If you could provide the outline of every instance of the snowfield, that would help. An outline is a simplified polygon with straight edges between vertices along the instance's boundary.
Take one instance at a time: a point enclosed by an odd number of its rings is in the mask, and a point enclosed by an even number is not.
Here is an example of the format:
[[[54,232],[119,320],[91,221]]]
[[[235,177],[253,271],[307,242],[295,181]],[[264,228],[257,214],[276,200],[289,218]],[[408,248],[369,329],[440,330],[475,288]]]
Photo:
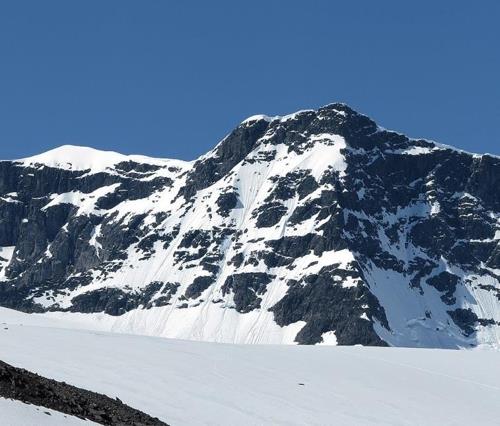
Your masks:
[[[96,423],[84,420],[42,407],[35,406],[12,400],[0,398],[0,420],[2,425],[7,426],[52,426],[56,425],[87,426],[97,425]]]
[[[362,347],[247,345],[235,345],[177,340],[67,328],[73,325],[60,320],[28,315],[0,308],[0,360],[57,380],[122,399],[126,403],[172,425],[466,425],[497,425],[500,417],[500,353],[492,350],[444,350]],[[0,412],[15,413],[9,419],[8,426],[29,425],[36,407],[21,413],[19,404],[0,400]],[[70,420],[53,417],[53,422],[32,424],[72,424]],[[44,420],[52,418],[41,411]]]

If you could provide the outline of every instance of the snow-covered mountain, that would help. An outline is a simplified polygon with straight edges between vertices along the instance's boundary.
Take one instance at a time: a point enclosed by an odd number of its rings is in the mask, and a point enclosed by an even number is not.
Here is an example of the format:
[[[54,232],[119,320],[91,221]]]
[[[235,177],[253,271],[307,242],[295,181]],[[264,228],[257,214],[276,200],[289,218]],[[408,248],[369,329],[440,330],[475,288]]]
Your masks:
[[[424,140],[417,140],[380,128],[374,121],[342,104],[330,105],[281,117],[253,116],[241,123],[211,151],[194,162],[148,158],[67,146],[28,159],[0,162],[0,306],[65,317],[111,330],[202,340],[245,343],[358,344],[455,348],[481,345],[500,346],[500,157],[472,154]]]

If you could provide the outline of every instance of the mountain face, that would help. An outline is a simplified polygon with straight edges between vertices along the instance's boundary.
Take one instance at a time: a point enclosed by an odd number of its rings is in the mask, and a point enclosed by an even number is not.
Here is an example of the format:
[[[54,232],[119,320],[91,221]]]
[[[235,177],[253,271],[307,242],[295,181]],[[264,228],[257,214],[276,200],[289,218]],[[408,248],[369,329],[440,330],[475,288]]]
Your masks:
[[[500,158],[489,155],[475,155],[380,128],[372,120],[342,104],[331,105],[282,117],[254,116],[244,121],[211,151],[194,162],[154,159],[66,146],[29,159],[0,162],[0,305],[18,310],[99,322],[110,329],[182,338],[243,343],[358,344],[455,348],[481,345],[500,346]]]

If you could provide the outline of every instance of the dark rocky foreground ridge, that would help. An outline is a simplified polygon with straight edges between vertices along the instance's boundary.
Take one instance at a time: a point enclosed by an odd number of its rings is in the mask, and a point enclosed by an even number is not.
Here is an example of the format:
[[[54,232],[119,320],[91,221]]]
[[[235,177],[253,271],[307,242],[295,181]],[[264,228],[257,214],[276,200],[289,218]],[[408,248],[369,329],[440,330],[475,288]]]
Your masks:
[[[125,425],[138,426],[157,426],[166,425],[165,423],[126,405],[118,399],[113,399],[103,395],[69,385],[65,383],[45,378],[23,369],[17,368],[0,361],[0,397],[16,400],[26,403],[44,407],[63,413],[85,419],[104,425],[121,426]]]
[[[500,160],[497,156],[472,154],[380,128],[374,121],[343,104],[331,105],[282,117],[255,116],[243,122],[206,155],[192,163],[99,152],[85,148],[65,147],[28,159],[0,162],[0,305],[28,312],[60,311],[110,315],[108,320],[129,331],[186,338],[253,343],[270,342],[324,343],[440,347],[451,348],[500,344]]]

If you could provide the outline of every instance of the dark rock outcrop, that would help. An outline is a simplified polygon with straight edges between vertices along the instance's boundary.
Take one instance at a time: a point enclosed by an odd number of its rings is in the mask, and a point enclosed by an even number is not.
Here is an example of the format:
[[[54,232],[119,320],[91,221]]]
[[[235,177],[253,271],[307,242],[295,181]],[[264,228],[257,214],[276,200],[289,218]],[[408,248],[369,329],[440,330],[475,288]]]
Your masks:
[[[103,425],[118,426],[126,425],[137,426],[157,426],[167,424],[125,404],[117,398],[113,398],[43,377],[23,369],[17,368],[0,361],[0,397],[16,400],[26,403],[44,407],[63,413],[92,421]]]

